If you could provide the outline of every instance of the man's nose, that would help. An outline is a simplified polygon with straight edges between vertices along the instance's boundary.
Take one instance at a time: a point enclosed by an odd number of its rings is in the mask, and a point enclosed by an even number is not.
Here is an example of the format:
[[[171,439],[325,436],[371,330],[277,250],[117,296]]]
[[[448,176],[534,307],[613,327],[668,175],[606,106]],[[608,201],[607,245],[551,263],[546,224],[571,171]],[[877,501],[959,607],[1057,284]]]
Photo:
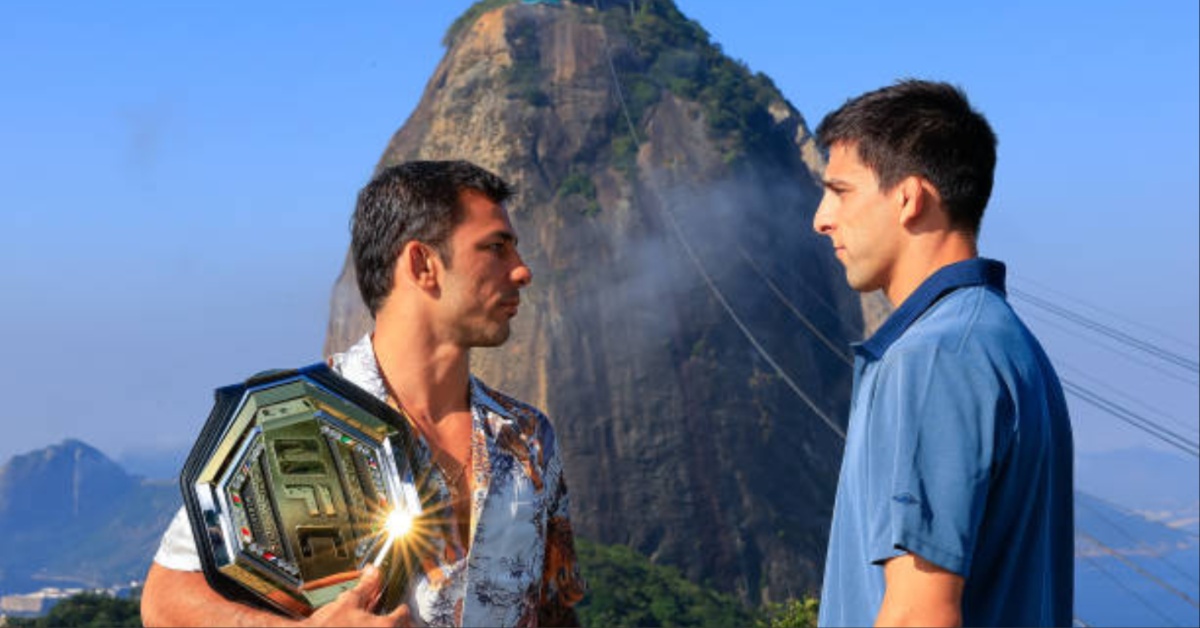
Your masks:
[[[517,264],[512,270],[510,276],[514,283],[521,287],[525,287],[531,284],[532,280],[532,271],[526,264],[518,253],[517,256]]]
[[[832,228],[831,211],[828,192],[822,198],[822,200],[818,207],[813,219],[813,227],[814,231],[820,234],[827,235]]]

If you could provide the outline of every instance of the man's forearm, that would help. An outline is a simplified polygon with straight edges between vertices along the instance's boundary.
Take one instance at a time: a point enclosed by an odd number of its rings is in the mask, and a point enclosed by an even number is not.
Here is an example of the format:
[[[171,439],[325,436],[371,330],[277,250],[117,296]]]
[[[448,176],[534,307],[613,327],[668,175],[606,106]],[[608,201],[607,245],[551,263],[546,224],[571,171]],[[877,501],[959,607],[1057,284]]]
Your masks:
[[[886,597],[875,622],[875,626],[911,626],[944,627],[956,628],[962,625],[961,614],[957,606],[927,606],[921,607],[899,601],[890,602]]]
[[[298,622],[279,615],[227,600],[209,587],[202,573],[172,570],[153,564],[149,572],[143,592],[141,606],[142,620],[145,626],[226,626],[249,627],[274,626],[295,626]]]
[[[941,626],[956,627],[962,624],[961,600],[965,579],[913,554],[905,554],[889,560],[884,564],[885,588],[883,600],[875,622],[875,626]]]

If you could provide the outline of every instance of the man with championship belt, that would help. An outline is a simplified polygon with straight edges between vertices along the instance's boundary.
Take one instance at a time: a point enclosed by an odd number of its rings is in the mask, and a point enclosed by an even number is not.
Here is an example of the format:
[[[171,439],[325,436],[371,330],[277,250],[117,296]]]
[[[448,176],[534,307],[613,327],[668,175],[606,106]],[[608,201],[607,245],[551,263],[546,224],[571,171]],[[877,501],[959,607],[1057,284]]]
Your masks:
[[[206,582],[186,514],[182,509],[167,531],[147,577],[142,599],[142,617],[146,625],[366,625],[501,626],[578,625],[573,606],[584,593],[576,561],[563,470],[552,425],[539,410],[490,389],[469,373],[469,349],[505,343],[520,303],[520,290],[533,279],[516,248],[517,238],[503,203],[511,196],[510,186],[498,177],[468,162],[417,161],[386,168],[360,192],[352,224],[352,253],[361,294],[375,321],[374,331],[329,362],[335,372],[406,415],[418,437],[417,457],[431,472],[431,482],[446,523],[422,541],[417,557],[419,566],[403,602],[395,609],[376,609],[384,576],[368,565],[357,584],[301,621],[225,599]]]

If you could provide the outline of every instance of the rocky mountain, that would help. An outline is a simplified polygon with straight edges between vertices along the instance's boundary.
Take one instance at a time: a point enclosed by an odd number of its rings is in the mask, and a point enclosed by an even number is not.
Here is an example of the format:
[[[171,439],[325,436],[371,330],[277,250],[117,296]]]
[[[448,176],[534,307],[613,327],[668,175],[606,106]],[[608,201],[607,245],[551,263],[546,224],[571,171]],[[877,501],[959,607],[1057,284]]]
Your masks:
[[[150,482],[129,474],[93,447],[70,439],[57,445],[14,457],[0,467],[0,593],[23,593],[50,586],[107,586],[144,577],[160,536],[181,500],[175,482]]]
[[[851,382],[848,342],[856,339],[887,310],[849,290],[827,242],[810,231],[823,163],[804,119],[766,77],[725,56],[700,25],[684,16],[670,0],[541,3],[489,0],[475,4],[448,30],[445,53],[419,104],[388,144],[377,168],[412,159],[468,158],[517,184],[518,196],[508,205],[534,278],[507,346],[474,354],[473,367],[482,380],[546,409],[558,428],[572,489],[577,531],[605,544],[624,544],[752,603],[798,596],[819,586]],[[334,286],[326,352],[340,351],[370,326],[348,263]]]

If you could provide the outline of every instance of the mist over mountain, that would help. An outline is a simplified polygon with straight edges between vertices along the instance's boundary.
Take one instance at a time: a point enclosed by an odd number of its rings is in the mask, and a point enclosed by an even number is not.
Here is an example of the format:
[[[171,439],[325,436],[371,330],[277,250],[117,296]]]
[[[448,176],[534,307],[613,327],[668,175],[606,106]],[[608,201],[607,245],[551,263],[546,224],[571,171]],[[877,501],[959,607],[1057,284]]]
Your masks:
[[[629,2],[538,4],[477,2],[446,34],[447,50],[416,109],[389,142],[377,169],[410,159],[470,159],[516,184],[518,195],[508,206],[534,277],[505,347],[474,353],[473,369],[484,381],[545,409],[557,426],[573,497],[574,526],[581,536],[608,544],[627,544],[661,563],[677,566],[689,577],[756,602],[814,593],[819,586],[851,382],[847,344],[864,336],[863,300],[848,288],[828,242],[811,231],[823,164],[805,120],[766,77],[725,56],[700,25],[687,18],[668,0]],[[326,351],[340,351],[363,335],[370,323],[348,263],[334,287]]]

